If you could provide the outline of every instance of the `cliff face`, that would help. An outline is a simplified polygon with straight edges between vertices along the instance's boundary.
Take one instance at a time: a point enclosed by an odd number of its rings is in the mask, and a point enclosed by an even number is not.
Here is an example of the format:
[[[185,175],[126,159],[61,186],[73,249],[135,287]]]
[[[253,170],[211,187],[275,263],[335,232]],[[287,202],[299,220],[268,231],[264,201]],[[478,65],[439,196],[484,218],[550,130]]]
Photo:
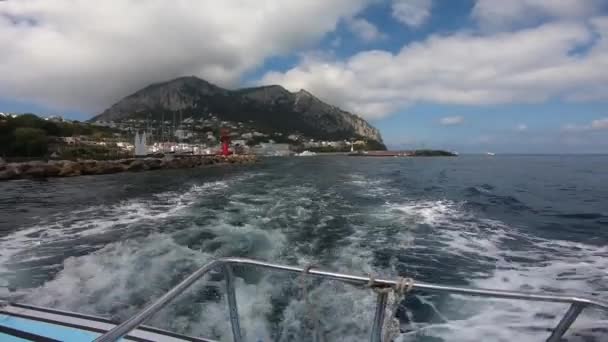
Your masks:
[[[224,89],[196,77],[185,77],[166,82],[150,85],[123,99],[92,119],[92,121],[118,121],[134,117],[170,115],[179,111],[185,117],[199,118],[211,112],[222,120],[248,122],[259,129],[289,134],[297,132],[312,137],[322,139],[341,139],[362,138],[373,141],[383,146],[380,132],[360,117],[324,102],[304,90],[292,93],[280,86],[269,86],[231,90]]]
[[[310,93],[305,90],[301,90],[295,94],[294,110],[300,112],[312,122],[318,124],[320,129],[332,130],[338,130],[343,127],[347,127],[353,131],[355,135],[374,140],[382,143],[382,139],[379,130],[372,126],[365,120],[353,114],[334,106],[329,105],[323,102]]]
[[[94,117],[91,121],[114,121],[126,119],[136,114],[151,111],[156,112],[162,110],[169,112],[173,112],[196,107],[202,96],[221,96],[226,95],[228,91],[205,81],[194,77],[183,77],[172,81],[150,85],[123,99],[113,105],[102,113]]]

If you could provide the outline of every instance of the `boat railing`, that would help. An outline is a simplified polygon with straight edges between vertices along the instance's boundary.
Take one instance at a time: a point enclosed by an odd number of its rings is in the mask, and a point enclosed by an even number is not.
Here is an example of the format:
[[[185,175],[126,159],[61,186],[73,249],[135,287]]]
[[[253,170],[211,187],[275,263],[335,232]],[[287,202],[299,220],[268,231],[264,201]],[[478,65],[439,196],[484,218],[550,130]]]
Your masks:
[[[294,273],[305,273],[309,275],[348,283],[355,285],[368,285],[371,277],[353,275],[327,271],[309,267],[304,268],[270,263],[244,258],[222,258],[214,260],[199,268],[178,284],[152,303],[137,313],[98,338],[93,342],[113,342],[124,336],[145,322],[198,280],[212,270],[223,269],[226,287],[226,294],[233,338],[234,342],[241,342],[242,338],[234,283],[233,266],[238,265],[250,266]],[[483,297],[506,299],[571,304],[558,323],[552,330],[547,342],[558,342],[585,308],[592,307],[608,312],[608,303],[602,301],[573,296],[556,295],[461,287],[450,286],[414,281],[412,285],[412,289],[428,292],[456,294]],[[391,342],[382,340],[382,330],[388,293],[384,291],[377,291],[377,300],[375,314],[372,324],[370,342]],[[398,281],[385,279],[374,279],[373,287],[386,288],[393,288],[398,285]]]

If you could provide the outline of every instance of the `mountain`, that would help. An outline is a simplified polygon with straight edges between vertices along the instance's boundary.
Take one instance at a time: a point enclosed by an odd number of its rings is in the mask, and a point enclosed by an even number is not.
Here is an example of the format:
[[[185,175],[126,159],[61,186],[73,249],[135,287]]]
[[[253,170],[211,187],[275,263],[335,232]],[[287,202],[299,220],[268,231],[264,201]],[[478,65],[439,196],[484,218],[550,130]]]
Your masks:
[[[360,117],[324,102],[305,90],[293,93],[280,86],[276,85],[230,90],[219,87],[204,80],[192,76],[179,78],[169,81],[150,85],[124,98],[100,114],[91,119],[91,121],[121,121],[136,118],[170,118],[175,112],[184,118],[200,119],[211,114],[223,121],[243,122],[263,132],[279,132],[285,134],[298,133],[311,138],[332,140],[343,139],[364,139],[379,148],[384,149],[380,132]]]

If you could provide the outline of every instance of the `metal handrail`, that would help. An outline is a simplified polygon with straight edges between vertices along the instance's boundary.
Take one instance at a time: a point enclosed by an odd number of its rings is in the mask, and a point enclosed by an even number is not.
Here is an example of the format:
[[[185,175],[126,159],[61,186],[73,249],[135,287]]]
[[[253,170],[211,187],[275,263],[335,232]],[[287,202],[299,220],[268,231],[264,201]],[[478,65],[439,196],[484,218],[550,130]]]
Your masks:
[[[234,286],[234,281],[231,269],[232,265],[246,265],[296,273],[305,272],[310,275],[349,283],[355,285],[367,285],[370,280],[369,276],[359,276],[327,271],[275,264],[244,258],[220,258],[212,261],[198,269],[181,282],[155,301],[130,318],[96,339],[94,342],[113,342],[128,334],[165,306],[203,276],[213,269],[223,268],[226,279],[227,295],[234,342],[241,342],[241,335]],[[585,307],[594,307],[608,312],[608,302],[579,297],[485,289],[439,285],[423,282],[413,282],[413,289],[439,293],[447,293],[496,298],[572,304],[553,331],[547,342],[558,342]],[[373,326],[371,340],[381,342],[380,331],[384,318],[384,308],[387,300],[379,294]],[[397,281],[384,279],[374,279],[374,287],[393,287],[397,286]]]

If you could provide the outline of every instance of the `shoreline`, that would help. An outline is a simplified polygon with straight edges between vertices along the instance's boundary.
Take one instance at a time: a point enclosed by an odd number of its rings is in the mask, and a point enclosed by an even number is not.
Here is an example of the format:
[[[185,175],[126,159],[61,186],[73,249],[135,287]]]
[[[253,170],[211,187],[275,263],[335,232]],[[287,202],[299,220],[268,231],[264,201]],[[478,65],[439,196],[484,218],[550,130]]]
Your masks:
[[[35,161],[16,163],[0,163],[0,181],[64,177],[74,177],[84,175],[98,175],[125,172],[137,172],[167,169],[180,169],[201,167],[213,165],[244,164],[250,164],[256,162],[257,158],[253,155],[209,156],[210,155],[190,156],[171,156],[121,159],[113,160],[83,160],[73,161],[67,160]]]

